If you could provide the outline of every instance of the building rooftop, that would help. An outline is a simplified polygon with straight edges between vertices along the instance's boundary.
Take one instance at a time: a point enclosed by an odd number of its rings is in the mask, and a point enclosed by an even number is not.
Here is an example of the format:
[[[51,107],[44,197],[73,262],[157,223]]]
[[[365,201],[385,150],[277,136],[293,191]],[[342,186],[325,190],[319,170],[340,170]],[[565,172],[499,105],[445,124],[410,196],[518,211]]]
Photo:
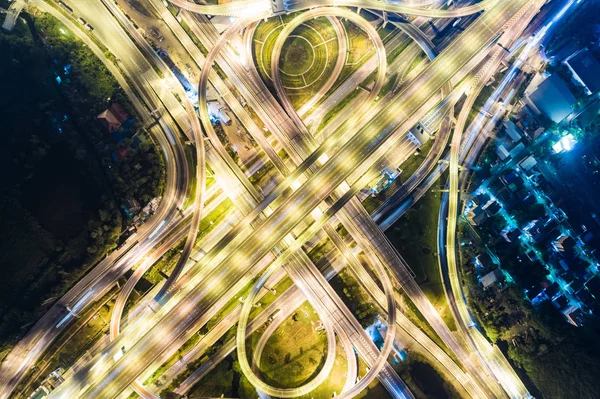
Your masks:
[[[537,163],[536,159],[532,156],[529,156],[519,162],[519,166],[526,171],[528,171],[536,165]]]
[[[121,125],[121,123],[119,120],[110,109],[106,109],[106,110],[99,114],[97,118],[108,132],[111,133],[119,129]]]
[[[486,252],[484,252],[476,257],[475,260],[478,265],[483,268],[485,268],[493,266],[494,264],[493,260],[490,255]]]
[[[487,213],[485,211],[481,206],[477,206],[470,212],[467,218],[471,224],[471,225],[476,226],[481,226],[489,217]]]
[[[487,288],[492,285],[496,282],[503,279],[503,273],[497,267],[496,269],[487,274],[482,277],[481,277],[480,281],[484,287],[485,288]]]
[[[499,145],[496,150],[496,153],[500,159],[501,160],[503,161],[510,156],[510,154],[504,145]]]
[[[511,158],[514,158],[520,154],[525,148],[524,144],[522,143],[520,143],[512,149],[509,154]]]
[[[530,94],[529,99],[538,110],[556,123],[560,122],[568,116],[572,112],[572,108],[576,101],[574,96],[569,89],[567,85],[557,74],[553,74],[539,85],[534,92]]]
[[[504,123],[504,127],[506,128],[506,132],[507,134],[514,143],[516,143],[521,140],[522,136],[523,138],[523,133],[519,127],[512,121],[509,120]]]
[[[565,63],[573,73],[573,78],[586,88],[587,88],[590,94],[600,91],[600,64],[591,52],[586,48],[585,48],[576,52],[566,59]]]
[[[123,109],[121,105],[117,103],[113,103],[110,107],[110,110],[117,120],[121,123],[125,122],[128,118],[128,116],[127,112]]]

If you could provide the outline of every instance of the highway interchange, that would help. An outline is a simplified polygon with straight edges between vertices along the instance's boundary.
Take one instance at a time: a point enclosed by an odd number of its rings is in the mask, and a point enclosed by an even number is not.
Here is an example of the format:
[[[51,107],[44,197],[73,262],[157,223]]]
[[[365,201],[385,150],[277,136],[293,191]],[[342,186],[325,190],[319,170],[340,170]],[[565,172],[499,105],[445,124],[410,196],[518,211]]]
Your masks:
[[[170,0],[180,10],[177,19],[160,0],[148,1],[201,71],[198,84],[198,104],[193,104],[167,65],[116,3],[106,0],[91,0],[69,3],[76,15],[82,15],[95,29],[90,35],[51,0],[29,0],[29,5],[53,14],[89,46],[120,83],[142,118],[152,124],[151,133],[163,151],[167,167],[167,183],[158,212],[126,244],[99,264],[50,309],[11,352],[0,367],[0,398],[8,398],[50,346],[82,312],[104,296],[129,269],[140,263],[118,295],[111,319],[110,342],[102,340],[68,372],[66,381],[49,395],[58,398],[103,398],[126,397],[132,388],[143,398],[160,397],[142,382],[246,286],[253,284],[248,296],[201,344],[207,347],[237,323],[237,337],[211,358],[213,365],[237,347],[241,370],[260,393],[276,397],[295,397],[308,394],[327,378],[336,356],[336,336],[348,358],[348,377],[340,397],[354,397],[377,377],[393,398],[414,397],[388,361],[400,331],[416,341],[447,370],[470,397],[529,397],[529,393],[502,354],[472,326],[460,289],[454,251],[456,218],[440,219],[441,248],[448,273],[447,295],[460,330],[452,333],[415,281],[410,268],[381,232],[436,181],[447,166],[450,171],[447,215],[459,215],[459,164],[473,162],[485,140],[477,138],[478,129],[464,126],[476,96],[499,67],[504,55],[497,41],[508,47],[522,38],[544,0],[487,0],[444,7],[443,1],[425,0],[385,2],[377,0],[283,1],[284,12],[302,11],[281,31],[273,49],[270,68],[276,96],[267,89],[252,61],[252,35],[259,21],[274,15],[269,0],[240,0],[218,5],[195,4],[182,0]],[[374,83],[367,95],[359,96],[315,137],[302,116],[323,113],[308,106],[296,112],[280,82],[279,61],[286,39],[298,25],[321,16],[353,23],[373,42]],[[283,318],[299,306],[306,298],[322,320],[329,345],[321,372],[300,387],[286,389],[267,385],[254,371],[262,350],[254,351],[252,360],[246,353],[246,337],[277,308],[283,315],[268,327],[257,346],[262,349]],[[232,159],[215,132],[207,109],[208,91],[217,91],[261,149],[263,165],[269,161],[277,172],[276,185],[269,192],[254,186],[249,179],[251,174]],[[415,124],[435,119],[439,132],[425,161],[398,192],[372,216],[367,213],[357,196],[390,162],[400,166],[418,147],[406,134]],[[384,345],[378,349],[326,280],[347,266],[374,300],[386,325]],[[432,61],[420,64],[399,81],[394,73],[411,62],[387,64],[386,46],[371,24],[356,12],[356,7],[407,16],[413,21],[397,24],[406,39],[415,41],[405,50],[408,60],[423,50]],[[182,239],[186,241],[178,262],[167,281],[136,304],[123,326],[122,313],[135,284],[163,254]],[[434,46],[424,24],[430,18],[448,19],[475,16],[464,30],[443,41],[441,51]],[[448,349],[443,349],[399,310],[394,286],[403,290]],[[248,319],[255,300],[287,275],[295,284],[253,321]],[[222,222],[197,244],[200,221],[228,196],[235,205]],[[328,257],[329,267],[322,271],[306,254],[305,244],[327,238],[333,242],[337,251]],[[308,103],[322,107],[331,97],[341,101],[348,91],[341,86],[326,96],[344,64],[338,63],[329,82]],[[207,20],[205,15],[223,15],[236,17],[228,29],[220,35]],[[185,159],[184,140],[194,144],[198,167],[191,171]],[[192,176],[198,182],[192,204],[181,213]],[[537,37],[513,66],[516,72],[541,39]],[[347,87],[357,87],[366,76],[358,70],[347,78]],[[354,352],[369,366],[368,372],[357,379],[357,361]],[[219,183],[205,190],[207,164]],[[438,164],[452,133],[449,163]],[[455,121],[452,108],[466,95],[465,103]],[[379,99],[381,88],[391,78],[394,87]],[[209,53],[203,53],[189,35],[190,30]],[[116,57],[116,64],[104,58],[104,47]],[[350,238],[341,237],[336,226],[342,225]],[[497,101],[490,101],[485,110],[496,107]],[[368,268],[357,256],[362,251]],[[345,39],[338,25],[338,40]],[[482,125],[481,115],[473,123]]]

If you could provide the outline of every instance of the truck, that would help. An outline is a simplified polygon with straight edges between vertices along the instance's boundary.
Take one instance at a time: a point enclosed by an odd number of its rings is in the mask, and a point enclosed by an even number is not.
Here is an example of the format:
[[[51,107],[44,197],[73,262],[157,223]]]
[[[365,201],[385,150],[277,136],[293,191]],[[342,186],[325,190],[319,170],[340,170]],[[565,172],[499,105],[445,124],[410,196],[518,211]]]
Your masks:
[[[58,1],[59,6],[63,8],[66,11],[71,14],[73,13],[73,9],[71,8],[62,1]]]

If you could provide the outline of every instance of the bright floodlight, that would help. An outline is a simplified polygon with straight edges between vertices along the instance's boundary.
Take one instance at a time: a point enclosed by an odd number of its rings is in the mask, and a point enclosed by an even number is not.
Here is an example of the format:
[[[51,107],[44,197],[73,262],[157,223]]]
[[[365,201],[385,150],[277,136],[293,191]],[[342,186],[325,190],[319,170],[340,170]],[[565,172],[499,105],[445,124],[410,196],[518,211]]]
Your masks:
[[[558,142],[554,144],[552,148],[555,153],[567,152],[573,149],[575,144],[577,143],[572,134],[568,134],[568,135],[562,137]]]

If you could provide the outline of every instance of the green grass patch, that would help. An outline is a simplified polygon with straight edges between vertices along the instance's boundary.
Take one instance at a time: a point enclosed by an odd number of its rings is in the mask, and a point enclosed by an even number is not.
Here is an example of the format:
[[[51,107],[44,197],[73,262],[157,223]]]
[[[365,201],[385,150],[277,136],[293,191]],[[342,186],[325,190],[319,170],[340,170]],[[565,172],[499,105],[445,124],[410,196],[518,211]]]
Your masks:
[[[395,47],[392,51],[388,53],[387,58],[388,65],[391,65],[401,53],[405,51],[408,46],[408,45],[412,43],[412,40],[405,40]]]
[[[291,388],[299,386],[308,380],[322,367],[327,351],[327,339],[324,331],[316,332],[319,321],[319,317],[311,306],[306,301],[298,310],[281,324],[267,342],[264,349],[259,367],[261,374],[266,382],[272,385],[284,388]],[[253,340],[257,340],[261,336],[257,333]]]
[[[293,281],[289,277],[285,277],[277,283],[274,287],[264,287],[267,288],[271,288],[275,290],[275,294],[270,291],[264,294],[262,298],[259,300],[260,306],[254,307],[250,313],[249,320],[253,319],[257,316],[266,308],[270,305],[282,294],[289,288],[293,285]]]
[[[185,209],[191,205],[194,201],[196,193],[197,185],[196,172],[195,174],[196,166],[196,154],[194,148],[191,146],[186,145],[184,148],[185,156],[188,167],[189,175],[189,182],[185,200],[182,209]]]
[[[220,397],[222,396],[227,398],[238,397],[234,390],[234,377],[236,377],[236,372],[233,370],[232,363],[230,356],[222,361],[212,370],[197,384],[189,391],[189,398]]]
[[[304,73],[309,70],[314,61],[315,55],[310,43],[301,36],[295,36],[289,38],[282,52],[281,68],[284,73],[299,75]]]
[[[315,265],[330,251],[335,247],[332,241],[327,238],[325,238],[316,245],[308,252],[308,256]]]
[[[293,106],[298,108],[317,92],[330,76],[336,61],[338,48],[338,43],[335,39],[335,29],[326,17],[311,20],[297,27],[283,45],[280,62],[282,83]],[[259,72],[269,88],[273,91],[271,77],[271,56],[273,47],[282,28],[280,17],[274,17],[260,24],[255,31],[253,46],[254,57],[258,65]],[[286,16],[282,19],[287,20],[290,16]]]
[[[456,329],[453,318],[447,303],[438,263],[437,246],[438,217],[441,200],[441,192],[431,191],[426,194],[414,205],[387,231],[386,235],[405,260],[416,275],[415,279],[440,315],[452,330]],[[440,183],[433,185],[433,190],[441,189]]]

